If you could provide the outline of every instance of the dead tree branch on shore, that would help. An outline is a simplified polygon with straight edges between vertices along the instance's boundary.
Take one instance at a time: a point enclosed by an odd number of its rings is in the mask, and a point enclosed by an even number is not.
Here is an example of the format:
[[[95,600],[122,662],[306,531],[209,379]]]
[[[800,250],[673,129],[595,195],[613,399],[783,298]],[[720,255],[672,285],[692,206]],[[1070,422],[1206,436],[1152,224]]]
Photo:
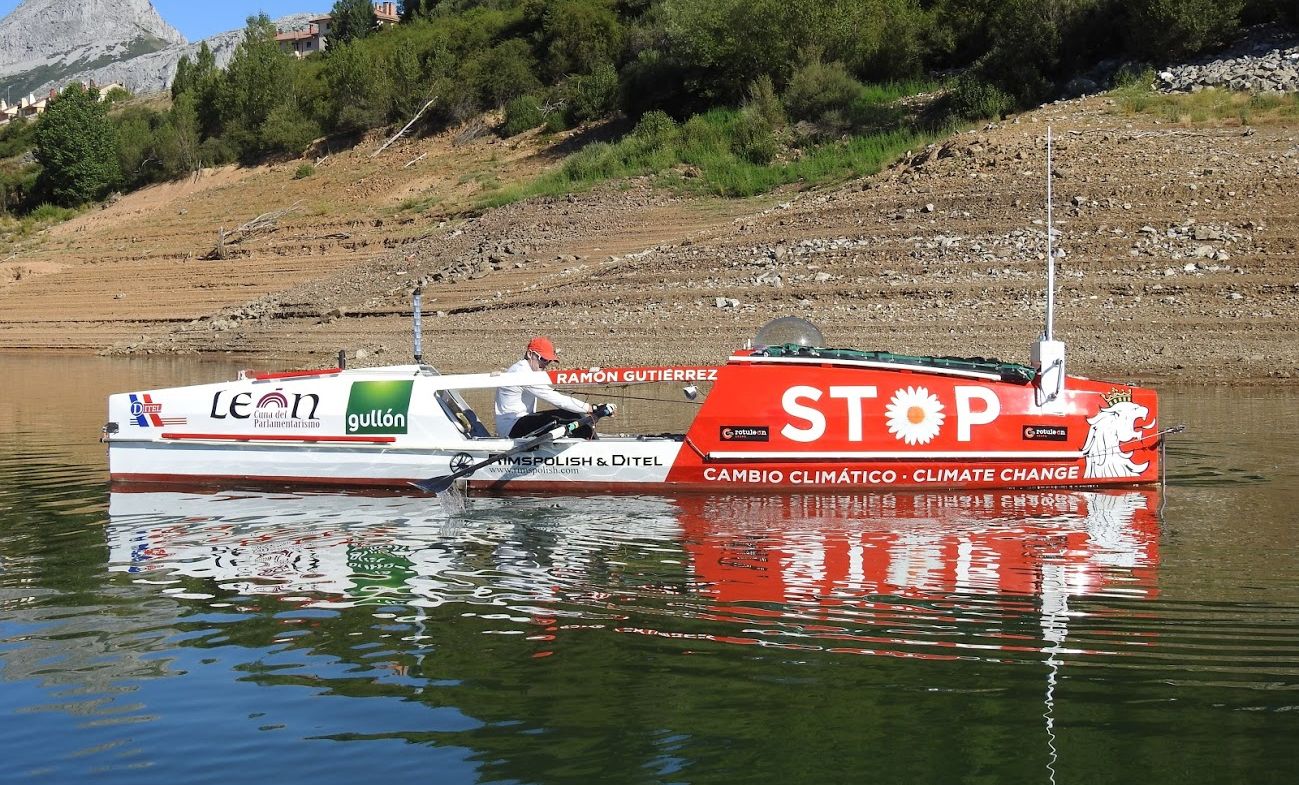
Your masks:
[[[300,210],[301,199],[289,207],[279,210],[264,213],[241,225],[228,234],[222,226],[218,230],[217,243],[212,250],[200,257],[205,260],[222,260],[228,258],[227,246],[238,244],[257,234],[268,231],[272,231],[278,227],[278,222],[284,217]]]
[[[396,141],[404,136],[408,131],[418,120],[422,116],[424,112],[436,102],[437,98],[435,96],[425,103],[406,125],[389,139],[370,156],[376,157]]]

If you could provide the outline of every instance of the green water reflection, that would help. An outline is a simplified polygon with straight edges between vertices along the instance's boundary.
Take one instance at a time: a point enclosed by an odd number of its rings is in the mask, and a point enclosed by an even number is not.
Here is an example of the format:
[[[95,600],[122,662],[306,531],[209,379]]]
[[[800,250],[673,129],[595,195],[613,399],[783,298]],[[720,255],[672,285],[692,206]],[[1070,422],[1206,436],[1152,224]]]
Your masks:
[[[25,373],[0,378],[0,631],[0,729],[7,741],[6,781],[227,782],[235,776],[261,781],[604,782],[1293,782],[1299,773],[1293,742],[1299,727],[1299,578],[1293,394],[1264,391],[1173,391],[1165,399],[1165,416],[1193,426],[1171,453],[1168,493],[1045,492],[827,497],[484,499],[456,518],[420,498],[245,492],[108,494],[96,434],[104,385],[115,384],[116,366],[69,359],[59,373],[79,372],[80,389],[51,393]],[[195,375],[195,367],[137,365],[122,374]]]

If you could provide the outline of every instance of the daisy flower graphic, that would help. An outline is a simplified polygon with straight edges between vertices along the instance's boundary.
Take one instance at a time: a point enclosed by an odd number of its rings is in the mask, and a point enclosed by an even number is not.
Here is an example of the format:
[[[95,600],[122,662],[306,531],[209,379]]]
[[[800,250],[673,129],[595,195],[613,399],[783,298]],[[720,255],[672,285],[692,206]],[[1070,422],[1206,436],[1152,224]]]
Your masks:
[[[945,419],[944,408],[935,395],[931,394],[925,387],[907,388],[896,391],[886,409],[886,414],[889,431],[908,445],[926,444],[936,437]]]

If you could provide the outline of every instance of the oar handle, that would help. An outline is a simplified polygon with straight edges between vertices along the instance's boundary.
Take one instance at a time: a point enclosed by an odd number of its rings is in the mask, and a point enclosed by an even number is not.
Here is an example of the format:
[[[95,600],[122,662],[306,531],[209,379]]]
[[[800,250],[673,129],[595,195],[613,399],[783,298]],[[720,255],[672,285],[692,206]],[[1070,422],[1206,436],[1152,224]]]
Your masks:
[[[460,469],[448,475],[432,477],[422,480],[411,482],[412,485],[428,493],[440,494],[448,490],[456,480],[472,474],[478,470],[501,461],[513,455],[533,449],[545,443],[570,435],[580,427],[593,425],[603,416],[594,410],[578,419],[559,425],[508,450],[490,457],[482,461]]]

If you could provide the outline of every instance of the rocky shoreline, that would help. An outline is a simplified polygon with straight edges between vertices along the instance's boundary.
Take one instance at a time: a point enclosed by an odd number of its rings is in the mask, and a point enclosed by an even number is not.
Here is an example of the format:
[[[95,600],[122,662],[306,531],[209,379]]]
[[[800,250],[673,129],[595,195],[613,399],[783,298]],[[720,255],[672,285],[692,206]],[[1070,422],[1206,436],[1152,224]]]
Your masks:
[[[366,204],[398,203],[427,174],[372,162],[366,149],[337,154],[313,182],[271,168],[182,196],[177,190],[130,195],[100,214],[83,216],[61,230],[64,241],[23,257],[24,277],[0,288],[0,349],[86,351],[114,355],[236,355],[267,368],[331,365],[342,348],[357,365],[402,362],[409,356],[411,292],[423,289],[425,360],[448,372],[507,367],[528,334],[550,334],[569,367],[719,362],[773,316],[796,315],[816,322],[832,346],[916,354],[983,356],[1021,362],[1042,326],[1045,277],[1043,140],[1048,123],[1055,132],[1056,228],[1060,231],[1056,331],[1069,345],[1072,374],[1149,383],[1294,384],[1299,365],[1299,124],[1284,117],[1247,127],[1234,118],[1208,124],[1173,124],[1158,116],[1128,113],[1109,96],[1064,101],[918,149],[884,172],[837,186],[740,201],[697,197],[637,179],[559,198],[527,200],[465,219],[396,221],[388,214],[357,215]],[[237,202],[250,213],[330,190],[352,201],[347,211],[318,210],[291,218],[275,233],[247,244],[238,258],[204,262],[197,253],[211,247],[211,230]],[[440,154],[439,175],[474,155],[496,162],[510,150],[488,139],[467,148],[414,139],[394,154],[401,161]],[[323,238],[347,234],[346,247]]]
[[[1241,41],[1229,49],[1161,70],[1156,77],[1155,87],[1165,92],[1196,92],[1208,88],[1213,88],[1256,93],[1273,92],[1285,93],[1299,91],[1299,35],[1274,28],[1253,31]]]

